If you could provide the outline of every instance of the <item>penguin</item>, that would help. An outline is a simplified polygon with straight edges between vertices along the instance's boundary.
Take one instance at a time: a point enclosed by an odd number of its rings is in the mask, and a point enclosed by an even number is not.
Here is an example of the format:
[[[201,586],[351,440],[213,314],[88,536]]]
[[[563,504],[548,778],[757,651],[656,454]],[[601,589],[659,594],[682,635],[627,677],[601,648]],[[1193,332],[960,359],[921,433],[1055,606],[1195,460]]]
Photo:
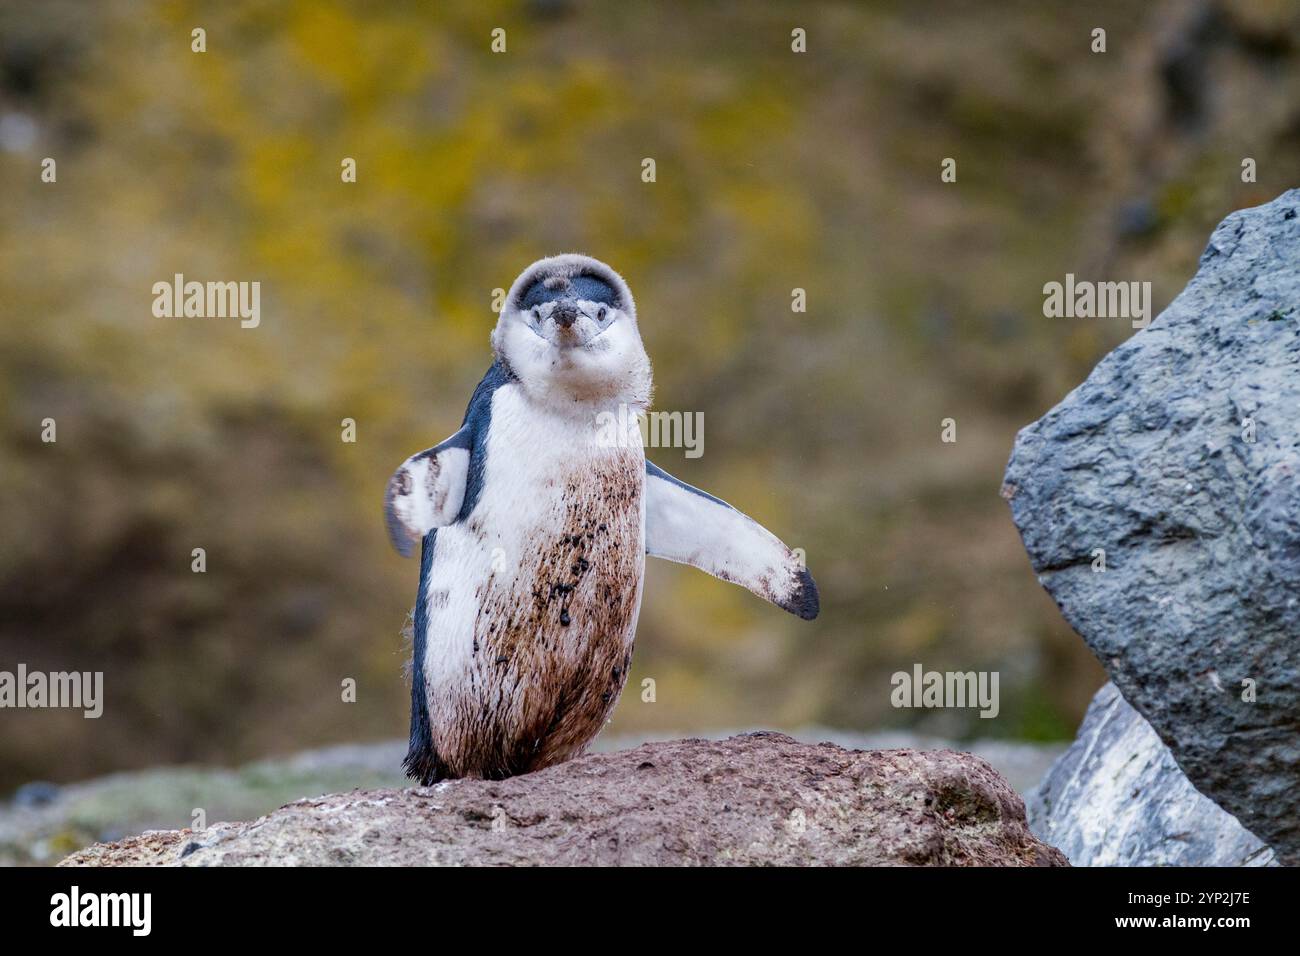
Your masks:
[[[800,557],[769,531],[731,505],[672,476],[646,459],[636,416],[650,406],[652,366],[641,341],[633,297],[624,279],[605,263],[578,253],[539,259],[520,274],[508,292],[491,337],[493,362],[472,395],[461,427],[452,437],[403,461],[386,485],[384,510],[391,543],[405,557],[422,545],[411,664],[411,735],[403,769],[424,785],[459,777],[499,779],[541,769],[582,754],[607,721],[623,689],[631,662],[647,555],[690,565],[743,588],[806,620],[820,612],[817,586]],[[625,423],[612,439],[608,422]]]

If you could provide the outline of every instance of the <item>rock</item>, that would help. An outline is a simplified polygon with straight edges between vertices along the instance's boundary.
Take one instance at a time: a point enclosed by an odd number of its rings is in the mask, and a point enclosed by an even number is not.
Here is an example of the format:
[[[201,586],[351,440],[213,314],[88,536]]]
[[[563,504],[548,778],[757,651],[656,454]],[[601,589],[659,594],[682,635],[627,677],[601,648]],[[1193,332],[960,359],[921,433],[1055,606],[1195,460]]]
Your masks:
[[[109,840],[148,829],[169,828],[192,824],[195,809],[203,810],[208,820],[252,818],[305,794],[352,787],[402,786],[406,780],[399,767],[406,742],[397,740],[380,744],[346,745],[303,752],[289,757],[258,761],[239,768],[171,767],[121,773],[59,787],[42,784],[33,792],[26,787],[18,789],[9,804],[0,807],[0,865],[50,864],[91,842]]]
[[[57,785],[44,781],[34,781],[18,788],[14,793],[11,799],[12,804],[18,808],[33,808],[47,806],[55,802],[60,794],[60,789]]]
[[[943,737],[901,729],[854,731],[818,725],[807,725],[795,728],[779,728],[782,732],[798,741],[810,743],[830,742],[847,749],[864,750],[904,749],[921,750],[958,750],[984,759],[1022,796],[1035,788],[1053,763],[1066,749],[1065,744],[1056,742],[1035,742],[990,738],[957,742]],[[592,748],[594,752],[607,752],[632,748],[650,740],[661,741],[676,739],[687,735],[668,733],[649,735],[613,734],[607,732],[598,737]],[[689,735],[717,740],[747,732],[747,727]]]
[[[1155,729],[1193,784],[1271,846],[1284,864],[1300,862],[1300,467],[1300,191],[1293,190],[1266,205],[1233,213],[1215,230],[1192,281],[1162,315],[1103,359],[1082,385],[1017,437],[1002,491],[1040,581],[1101,661],[1125,698]],[[1093,570],[1097,549],[1104,550],[1105,572]]]
[[[1032,836],[1025,821],[1023,801],[987,763],[971,755],[946,751],[848,751],[831,744],[801,744],[784,735],[762,732],[717,741],[691,740],[646,744],[624,752],[590,755],[534,773],[501,781],[454,780],[426,788],[356,791],[297,801],[251,823],[217,824],[204,831],[153,832],[114,843],[95,845],[70,856],[62,865],[338,865],[472,864],[483,865],[748,864],[1067,865],[1061,853]]]
[[[1057,760],[1037,790],[1025,798],[1032,832],[1062,851],[1074,866],[1271,866],[1274,853],[1229,814],[1194,788],[1150,726],[1122,697],[1112,683],[1107,683],[1095,694],[1073,745]]]
[[[58,787],[46,783],[26,785],[15,792],[8,804],[0,804],[0,866],[52,863],[86,845],[152,829],[169,829],[190,824],[195,808],[203,809],[208,820],[252,819],[302,796],[355,788],[400,787],[410,784],[399,767],[408,742],[397,740],[336,746],[253,762],[237,769],[177,766],[120,773]],[[998,740],[978,740],[957,745],[941,738],[900,731],[863,733],[811,726],[789,731],[795,739],[810,742],[829,741],[851,749],[960,749],[984,758],[1021,794],[1033,788],[1062,751],[1062,745]],[[605,732],[592,747],[597,753],[627,749],[648,741],[646,736]],[[710,739],[721,739],[743,730],[709,732]],[[651,739],[673,739],[681,734],[665,734]]]

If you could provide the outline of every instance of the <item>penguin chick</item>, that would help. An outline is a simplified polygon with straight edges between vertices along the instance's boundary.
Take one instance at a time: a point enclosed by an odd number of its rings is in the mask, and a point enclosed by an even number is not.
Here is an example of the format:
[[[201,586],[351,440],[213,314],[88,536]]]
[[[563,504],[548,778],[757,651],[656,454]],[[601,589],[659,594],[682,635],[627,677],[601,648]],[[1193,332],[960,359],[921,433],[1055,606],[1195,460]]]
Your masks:
[[[646,554],[696,567],[750,591],[804,619],[816,618],[820,605],[816,585],[799,558],[769,531],[726,503],[669,475],[645,459],[636,415],[618,415],[620,405],[640,413],[649,406],[652,388],[651,365],[641,342],[633,297],[621,276],[597,259],[569,253],[541,260],[526,268],[510,288],[491,340],[495,360],[474,392],[460,430],[445,441],[406,460],[387,483],[385,512],[390,539],[404,557],[422,543],[419,586],[414,617],[410,743],[403,767],[425,785],[454,777],[502,778],[546,767],[581,754],[607,721],[628,677],[640,604]],[[617,442],[598,422],[626,422]]]

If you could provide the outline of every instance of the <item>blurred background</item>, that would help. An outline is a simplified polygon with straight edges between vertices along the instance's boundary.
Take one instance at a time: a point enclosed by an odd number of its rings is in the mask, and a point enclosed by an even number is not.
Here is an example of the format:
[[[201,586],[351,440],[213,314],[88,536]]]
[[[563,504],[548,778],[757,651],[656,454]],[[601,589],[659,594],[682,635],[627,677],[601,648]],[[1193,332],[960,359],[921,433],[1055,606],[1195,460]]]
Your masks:
[[[998,488],[1013,439],[1132,331],[1127,320],[1044,319],[1042,285],[1065,277],[1153,281],[1156,312],[1189,280],[1210,230],[1226,214],[1295,186],[1300,163],[1300,12],[1286,0],[848,3],[344,2],[7,2],[0,4],[0,669],[104,671],[104,717],[57,710],[0,712],[0,795],[23,783],[183,762],[229,764],[317,745],[401,738],[407,730],[404,626],[419,568],[389,551],[381,515],[383,485],[401,459],[453,433],[489,360],[492,295],[536,257],[574,249],[607,260],[630,281],[655,369],[657,409],[704,412],[704,457],[652,450],[659,466],[734,503],[808,555],[824,608],[810,625],[689,568],[652,563],[630,683],[608,732],[629,736],[758,727],[825,727],[1043,741],[1069,738],[1103,673],[1036,583]],[[912,668],[1001,672],[1001,716],[890,708],[890,674]],[[261,281],[261,327],[243,330],[236,319],[155,319],[151,286],[180,272],[192,280]],[[42,158],[57,159],[57,184],[40,181]],[[808,53],[791,53],[792,28],[806,29]],[[939,441],[943,418],[957,419],[957,443]],[[57,444],[40,442],[42,419],[57,420]],[[943,158],[957,159],[957,183],[940,182]],[[356,159],[357,182],[340,182],[342,158]],[[1096,26],[1107,29],[1107,53],[1089,51]],[[1240,181],[1244,157],[1256,159],[1258,183]],[[206,29],[207,53],[190,52],[193,28]],[[807,313],[790,311],[793,288],[807,290]],[[495,27],[506,29],[507,53],[490,52]],[[356,419],[357,442],[341,442],[342,419]],[[641,182],[644,157],[656,159],[657,182]],[[196,547],[207,550],[207,573],[190,571]],[[645,677],[657,681],[654,704],[637,693]],[[343,679],[357,680],[356,703],[341,700]]]

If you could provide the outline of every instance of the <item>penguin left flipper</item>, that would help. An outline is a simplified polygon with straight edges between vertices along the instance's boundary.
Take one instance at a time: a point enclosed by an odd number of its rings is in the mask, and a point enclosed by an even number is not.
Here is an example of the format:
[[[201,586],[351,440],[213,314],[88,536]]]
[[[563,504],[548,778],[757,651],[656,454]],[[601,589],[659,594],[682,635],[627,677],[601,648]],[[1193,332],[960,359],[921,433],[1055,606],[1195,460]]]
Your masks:
[[[691,565],[723,580],[742,585],[759,596],[804,619],[811,620],[820,612],[817,586],[800,557],[764,527],[725,502],[679,480],[647,461],[646,502],[646,552],[652,556]]]
[[[417,543],[421,541],[430,530],[451,524],[459,514],[464,500],[468,477],[472,430],[467,426],[440,444],[410,457],[397,469],[387,484],[385,496],[385,515],[388,532],[394,548],[404,557],[410,557]]]

